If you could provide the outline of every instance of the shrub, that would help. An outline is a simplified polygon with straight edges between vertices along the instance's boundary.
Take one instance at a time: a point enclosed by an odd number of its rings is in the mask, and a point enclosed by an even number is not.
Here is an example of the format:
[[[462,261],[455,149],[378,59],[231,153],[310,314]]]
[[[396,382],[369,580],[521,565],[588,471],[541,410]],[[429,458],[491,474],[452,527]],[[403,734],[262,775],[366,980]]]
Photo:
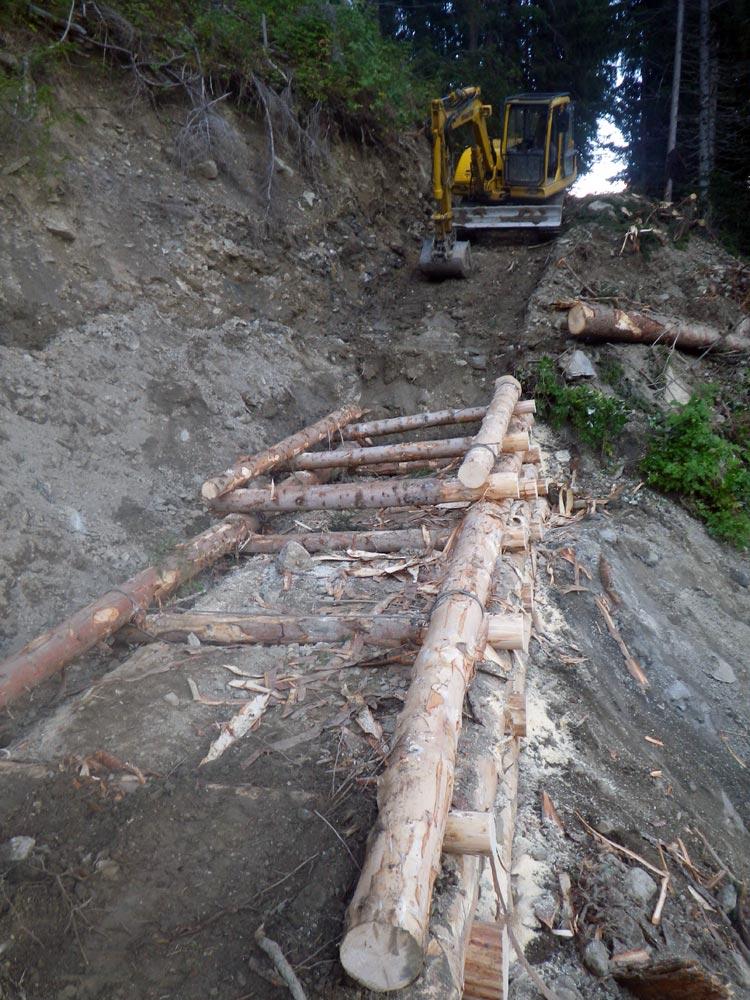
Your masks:
[[[576,430],[582,442],[608,456],[612,454],[614,441],[624,428],[628,415],[627,409],[618,398],[607,396],[588,385],[567,386],[557,373],[553,361],[544,355],[540,360],[537,373],[537,382],[534,392],[540,415],[554,427],[558,428],[568,423]]]
[[[714,407],[715,391],[707,389],[653,423],[653,433],[642,467],[647,483],[666,492],[679,494],[691,510],[705,522],[710,533],[745,549],[750,543],[750,448],[728,440],[714,428]]]

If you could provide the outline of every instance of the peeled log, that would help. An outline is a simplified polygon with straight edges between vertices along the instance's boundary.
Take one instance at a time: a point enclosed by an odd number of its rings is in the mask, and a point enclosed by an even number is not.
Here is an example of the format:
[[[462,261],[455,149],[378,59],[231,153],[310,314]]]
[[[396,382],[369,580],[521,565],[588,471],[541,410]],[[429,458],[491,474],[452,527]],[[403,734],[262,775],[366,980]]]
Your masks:
[[[474,440],[471,436],[434,441],[421,441],[374,447],[361,447],[351,446],[328,451],[310,452],[298,456],[284,465],[281,471],[312,470],[321,468],[354,467],[384,463],[418,461],[423,459],[450,458],[464,455]],[[505,435],[500,451],[506,453],[527,451],[530,447],[528,430],[520,428]]]
[[[0,707],[4,707],[110,636],[152,602],[165,600],[182,584],[225,555],[234,552],[259,526],[254,518],[235,516],[226,519],[185,543],[176,547],[175,553],[159,566],[151,566],[76,613],[61,624],[39,636],[0,664]]]
[[[239,489],[212,502],[212,509],[218,512],[234,512],[245,513],[255,511],[331,510],[420,506],[431,506],[443,503],[478,501],[482,499],[525,498],[531,499],[547,493],[546,480],[520,478],[516,473],[499,473],[490,475],[483,487],[473,489],[456,482],[429,479],[382,482],[345,483],[308,487],[290,487],[283,490],[261,489]]]
[[[503,952],[503,930],[500,924],[475,921],[472,926],[466,954],[464,986],[464,1000],[503,1000],[502,962]]]
[[[460,810],[452,810],[448,817],[443,844],[443,851],[452,854],[473,854],[486,855],[490,854],[497,837],[494,813],[490,812],[484,812]]]
[[[278,553],[291,541],[298,543],[311,553],[352,550],[386,553],[408,550],[418,551],[443,550],[454,531],[449,529],[431,531],[415,529],[372,530],[363,529],[359,531],[340,532],[332,531],[301,533],[292,533],[284,535],[254,535],[243,545],[241,555],[267,553]],[[504,550],[526,549],[530,532],[519,525],[509,526],[503,535],[502,546]]]
[[[122,630],[122,638],[127,642],[186,642],[191,634],[204,643],[211,645],[225,645],[307,643],[341,643],[361,634],[368,645],[391,647],[402,643],[419,644],[423,639],[427,626],[423,617],[402,615],[352,616],[280,614],[269,613],[251,614],[200,612],[168,613],[145,615],[137,624]],[[487,617],[488,640],[496,649],[527,650],[530,634],[530,619],[524,613],[491,615]]]
[[[715,328],[698,322],[688,322],[676,317],[654,313],[628,312],[597,303],[578,302],[569,310],[567,320],[568,330],[571,335],[582,339],[629,342],[650,344],[661,343],[690,351],[704,351],[711,348],[720,351],[750,351],[750,339],[734,334],[723,334]]]
[[[347,426],[343,431],[344,440],[353,440],[406,432],[429,427],[482,421],[489,409],[485,406],[458,409],[450,409],[371,421]],[[519,400],[514,409],[514,415],[533,415],[536,411],[535,400]]]
[[[501,543],[504,521],[509,505],[479,503],[468,512],[455,545],[422,648],[412,668],[412,682],[396,727],[391,754],[378,789],[379,816],[370,838],[361,875],[347,914],[346,930],[341,947],[341,961],[349,975],[372,990],[383,991],[403,988],[417,977],[422,969],[433,884],[440,866],[440,852],[452,796],[457,740],[461,726],[463,700],[483,644],[484,609]]]
[[[362,415],[366,411],[353,405],[347,405],[308,427],[287,438],[270,448],[255,455],[240,459],[223,474],[208,480],[202,486],[202,496],[208,500],[212,500],[246,483],[250,480],[296,456],[321,440],[334,438],[344,426]]]
[[[505,375],[495,381],[495,392],[481,426],[458,472],[458,479],[465,487],[478,488],[486,482],[502,449],[502,443],[507,433],[514,408],[520,397],[521,385],[513,376]]]

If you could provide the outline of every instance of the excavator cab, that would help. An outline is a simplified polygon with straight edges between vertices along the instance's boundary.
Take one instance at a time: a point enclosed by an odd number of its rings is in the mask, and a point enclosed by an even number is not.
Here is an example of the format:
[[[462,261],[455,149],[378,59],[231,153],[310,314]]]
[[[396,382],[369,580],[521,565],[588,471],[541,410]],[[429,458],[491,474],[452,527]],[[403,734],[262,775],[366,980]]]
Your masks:
[[[568,93],[519,94],[508,98],[504,106],[502,138],[491,138],[486,130],[492,107],[481,103],[479,88],[468,88],[432,102],[433,192],[439,207],[433,216],[434,236],[424,242],[420,263],[421,271],[432,277],[467,277],[471,268],[469,242],[455,240],[455,229],[557,229],[561,226],[564,195],[577,178],[577,156],[574,139],[574,106]],[[473,133],[472,145],[463,150],[451,179],[448,160],[448,133],[461,125],[470,125]]]

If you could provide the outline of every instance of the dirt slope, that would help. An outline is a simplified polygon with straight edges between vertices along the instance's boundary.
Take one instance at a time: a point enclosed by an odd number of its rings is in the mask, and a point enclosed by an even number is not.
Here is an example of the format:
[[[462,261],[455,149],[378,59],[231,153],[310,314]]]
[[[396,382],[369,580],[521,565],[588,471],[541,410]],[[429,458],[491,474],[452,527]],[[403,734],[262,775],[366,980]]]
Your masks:
[[[414,270],[426,218],[424,150],[407,140],[383,159],[377,151],[334,146],[326,177],[309,178],[285,149],[266,223],[264,130],[237,120],[245,151],[241,170],[214,178],[178,170],[172,151],[178,107],[155,111],[135,102],[119,82],[87,72],[58,83],[59,116],[40,175],[26,165],[0,176],[0,390],[2,458],[0,521],[0,650],[7,653],[209,522],[198,501],[199,484],[239,453],[253,452],[350,399],[387,413],[485,401],[494,377],[570,349],[549,303],[591,290],[728,326],[741,316],[730,294],[733,262],[707,240],[619,255],[628,222],[582,208],[557,242],[484,238],[476,242],[477,276],[469,282],[429,285]],[[409,675],[404,665],[315,676],[297,713],[269,712],[260,731],[208,769],[197,766],[227,709],[191,701],[188,675],[208,699],[227,698],[225,662],[250,672],[296,669],[311,653],[293,648],[225,652],[158,646],[131,656],[105,648],[42,689],[0,723],[9,764],[1,774],[0,849],[14,836],[35,839],[25,861],[4,860],[0,909],[0,989],[11,998],[283,997],[250,942],[261,919],[285,947],[313,997],[360,997],[335,960],[341,921],[374,810],[372,782],[380,757],[349,722],[364,698],[389,736]],[[681,509],[639,487],[634,460],[647,409],[663,405],[664,394],[733,374],[723,364],[640,347],[590,349],[601,386],[638,403],[627,437],[611,466],[540,427],[552,474],[590,496],[616,496],[588,516],[550,531],[539,559],[544,586],[531,668],[530,733],[524,760],[516,866],[519,924],[530,959],[562,998],[628,996],[610,977],[605,958],[628,948],[694,957],[750,997],[743,890],[748,846],[748,562],[714,542]],[[317,560],[285,590],[283,573],[271,557],[223,569],[181,600],[205,609],[259,606],[314,608],[338,593],[337,565]],[[600,852],[575,812],[660,868],[659,844],[682,840],[701,876],[724,869],[708,911],[690,894],[690,867],[670,860],[674,883],[658,930],[649,923],[657,889],[620,858]],[[571,547],[587,590],[601,592],[600,557],[609,564],[618,627],[651,683],[640,693],[588,592],[572,590],[572,568],[559,553]],[[131,794],[77,777],[69,758],[104,749],[155,774]],[[544,930],[566,871],[573,879],[580,931],[575,944]],[[540,821],[540,789],[552,796],[566,834]],[[513,996],[536,995],[517,966]],[[374,591],[361,581],[347,598],[372,603]],[[315,667],[339,662],[320,649],[311,654]],[[300,742],[269,753],[269,744],[292,737]]]

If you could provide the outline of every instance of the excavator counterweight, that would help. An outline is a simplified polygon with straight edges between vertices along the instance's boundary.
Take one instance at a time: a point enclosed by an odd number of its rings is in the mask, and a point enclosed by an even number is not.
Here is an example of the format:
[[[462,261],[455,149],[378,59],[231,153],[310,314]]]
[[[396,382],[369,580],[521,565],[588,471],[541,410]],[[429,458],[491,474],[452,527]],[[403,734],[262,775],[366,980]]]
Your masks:
[[[577,177],[577,158],[573,135],[573,105],[568,94],[519,94],[505,100],[502,138],[491,138],[486,125],[493,109],[482,102],[479,88],[473,87],[453,92],[431,104],[432,182],[437,209],[433,215],[433,236],[424,242],[419,267],[429,278],[468,277],[472,267],[469,242],[456,239],[456,230],[491,229],[530,229],[555,230],[561,227],[564,195]],[[472,129],[472,144],[462,152],[454,174],[450,169],[449,134],[464,124]]]

